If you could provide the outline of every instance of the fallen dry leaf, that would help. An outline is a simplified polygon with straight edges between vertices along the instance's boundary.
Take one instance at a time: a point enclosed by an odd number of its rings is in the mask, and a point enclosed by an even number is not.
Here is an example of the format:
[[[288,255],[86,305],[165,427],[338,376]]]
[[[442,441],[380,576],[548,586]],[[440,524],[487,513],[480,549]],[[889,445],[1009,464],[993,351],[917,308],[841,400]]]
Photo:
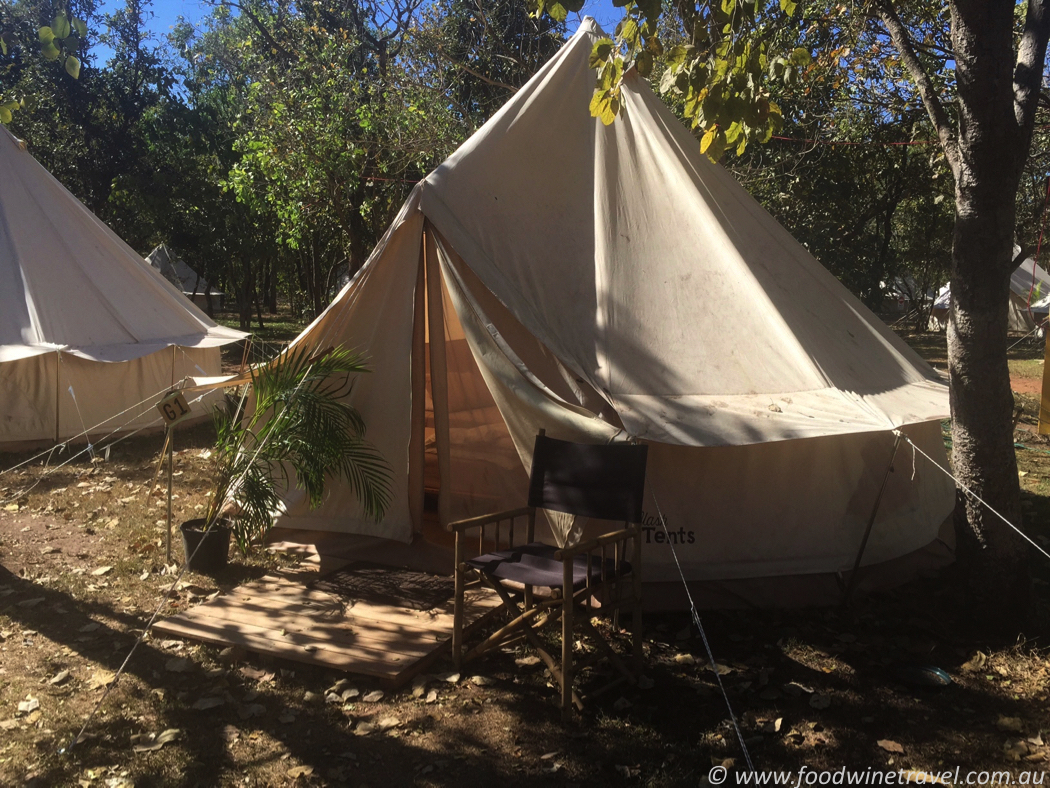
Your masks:
[[[904,750],[903,746],[897,742],[890,740],[878,740],[877,745],[884,750],[888,752],[904,754]]]
[[[99,670],[94,673],[88,682],[88,689],[98,689],[109,685],[115,680],[116,676],[114,672],[103,670]]]
[[[1023,721],[1017,717],[1000,716],[996,722],[996,727],[1000,730],[1007,732],[1014,732],[1021,733],[1024,729]]]
[[[145,734],[136,734],[131,737],[134,752],[148,752],[160,750],[166,744],[178,740],[182,735],[181,729],[167,729],[155,737]]]

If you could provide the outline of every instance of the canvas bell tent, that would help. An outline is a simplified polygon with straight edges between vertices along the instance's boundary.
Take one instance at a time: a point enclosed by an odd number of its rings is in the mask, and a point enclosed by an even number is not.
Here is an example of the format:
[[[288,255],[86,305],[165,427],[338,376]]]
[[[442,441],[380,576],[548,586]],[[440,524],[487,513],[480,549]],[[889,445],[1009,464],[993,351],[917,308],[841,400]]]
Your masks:
[[[524,504],[534,436],[542,428],[551,436],[586,443],[637,439],[649,443],[644,581],[678,583],[673,546],[689,579],[726,581],[806,575],[828,577],[851,568],[890,461],[896,427],[939,461],[946,459],[939,422],[948,412],[945,383],[835,279],[721,168],[700,155],[697,142],[634,72],[625,78],[623,114],[608,128],[588,113],[595,78],[587,59],[600,30],[588,19],[566,46],[475,135],[416,187],[366,264],[330,306],[294,343],[319,348],[340,344],[368,353],[372,372],[357,379],[351,398],[394,471],[394,504],[379,524],[364,517],[349,491],[337,488],[316,511],[295,491],[288,494],[280,526],[420,542],[426,491],[437,492],[440,522]],[[877,512],[864,564],[896,560],[934,543],[955,502],[951,480],[901,449]],[[593,525],[549,515],[553,537],[563,544]]]
[[[170,386],[187,376],[220,374],[220,346],[246,336],[214,324],[47,172],[5,128],[0,128],[0,165],[3,175],[0,191],[0,451],[42,441],[62,441],[88,431],[104,435],[118,428],[131,429],[159,420],[154,405]]]
[[[1008,329],[1013,332],[1022,333],[1032,332],[1039,325],[1045,323],[1050,312],[1050,275],[1030,257],[1017,267],[1011,275],[1008,314]],[[939,291],[931,312],[931,329],[937,330],[945,328],[951,301],[950,285],[945,285]],[[1020,249],[1015,247],[1015,255],[1019,254]]]
[[[177,256],[164,244],[160,244],[146,256],[145,260],[197,306],[202,309],[207,309],[209,296],[213,308],[222,309],[224,305],[225,293],[213,287],[186,263],[182,258]]]

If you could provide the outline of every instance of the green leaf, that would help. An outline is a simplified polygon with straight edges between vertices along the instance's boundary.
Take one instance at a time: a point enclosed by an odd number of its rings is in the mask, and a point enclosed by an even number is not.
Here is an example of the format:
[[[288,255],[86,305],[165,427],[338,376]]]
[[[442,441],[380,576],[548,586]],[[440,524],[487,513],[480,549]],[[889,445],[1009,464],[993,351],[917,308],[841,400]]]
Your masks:
[[[794,0],[780,0],[780,7],[782,11],[786,13],[789,17],[794,15],[797,8],[797,2]]]
[[[52,40],[42,46],[41,52],[44,57],[49,60],[55,60],[60,56],[60,52],[53,42]]]
[[[600,117],[603,113],[605,105],[608,100],[608,91],[600,89],[596,89],[593,94],[589,109],[592,117]]]
[[[619,27],[618,35],[627,43],[632,44],[636,42],[638,35],[639,28],[637,23],[634,19],[628,18],[623,21]]]
[[[10,110],[5,107],[0,107],[0,123],[7,124],[11,122],[12,118],[12,114]]]
[[[78,34],[81,38],[85,38],[87,34],[87,27],[86,22],[80,19],[74,18],[72,21],[72,25],[74,29]]]
[[[0,52],[6,56],[9,52],[8,47],[6,41],[0,38]]]
[[[63,39],[70,35],[71,27],[67,16],[64,11],[60,11],[55,17],[51,25],[55,38]]]
[[[811,56],[809,51],[801,47],[793,50],[789,58],[790,62],[798,68],[802,68],[808,65],[811,61]]]
[[[701,140],[700,147],[701,153],[706,153],[714,141],[717,133],[717,126],[712,126],[703,136]]]
[[[635,65],[640,75],[646,78],[651,74],[654,62],[653,54],[649,50],[644,50],[636,57]]]
[[[609,55],[612,51],[613,43],[610,39],[605,38],[596,42],[592,50],[589,61],[589,65],[593,68],[599,68],[607,60]]]
[[[38,36],[39,40],[42,44],[46,44],[54,40],[55,35],[51,27],[44,26],[38,29]]]
[[[81,63],[77,57],[70,55],[65,60],[65,70],[72,78],[77,79],[79,78]]]
[[[558,22],[564,22],[567,17],[567,9],[560,2],[555,2],[547,7],[547,11],[551,18]]]
[[[736,6],[736,0],[722,0],[721,6],[721,10],[728,16],[732,16],[735,10]]]
[[[743,133],[743,126],[739,121],[734,121],[725,133],[726,141],[730,145],[734,144]]]

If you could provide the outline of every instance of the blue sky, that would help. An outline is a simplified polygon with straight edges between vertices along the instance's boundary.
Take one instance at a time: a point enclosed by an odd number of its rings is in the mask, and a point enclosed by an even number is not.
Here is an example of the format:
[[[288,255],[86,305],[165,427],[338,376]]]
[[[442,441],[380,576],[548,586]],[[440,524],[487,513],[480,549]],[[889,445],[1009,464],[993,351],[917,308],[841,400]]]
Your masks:
[[[189,21],[195,23],[210,13],[212,6],[195,0],[154,0],[152,7],[153,16],[148,25],[160,44],[171,30],[180,15]],[[577,16],[581,18],[586,15],[593,16],[609,33],[622,16],[620,9],[613,7],[611,0],[587,0],[583,9],[579,15],[571,15],[569,21],[570,30],[574,30],[578,23]],[[100,6],[102,11],[121,6],[119,0],[103,0]],[[95,51],[103,60],[110,54],[100,47]]]

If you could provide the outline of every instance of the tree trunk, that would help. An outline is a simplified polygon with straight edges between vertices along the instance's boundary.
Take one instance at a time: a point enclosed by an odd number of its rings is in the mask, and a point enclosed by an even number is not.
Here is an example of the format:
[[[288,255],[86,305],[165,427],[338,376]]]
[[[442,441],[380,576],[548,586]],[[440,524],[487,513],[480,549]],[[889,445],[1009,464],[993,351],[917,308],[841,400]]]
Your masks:
[[[1014,524],[1021,525],[1019,488],[1011,418],[1013,405],[1007,361],[1007,312],[1015,223],[1015,199],[1030,137],[1026,140],[1015,112],[1013,57],[1013,4],[980,0],[956,0],[952,5],[952,35],[957,61],[959,124],[958,157],[955,175],[956,209],[951,282],[952,302],[947,338],[952,401],[953,468],[958,479]],[[957,516],[958,556],[963,567],[976,624],[987,630],[1016,632],[1028,615],[1031,598],[1026,545],[1014,531],[980,503],[961,493]]]

